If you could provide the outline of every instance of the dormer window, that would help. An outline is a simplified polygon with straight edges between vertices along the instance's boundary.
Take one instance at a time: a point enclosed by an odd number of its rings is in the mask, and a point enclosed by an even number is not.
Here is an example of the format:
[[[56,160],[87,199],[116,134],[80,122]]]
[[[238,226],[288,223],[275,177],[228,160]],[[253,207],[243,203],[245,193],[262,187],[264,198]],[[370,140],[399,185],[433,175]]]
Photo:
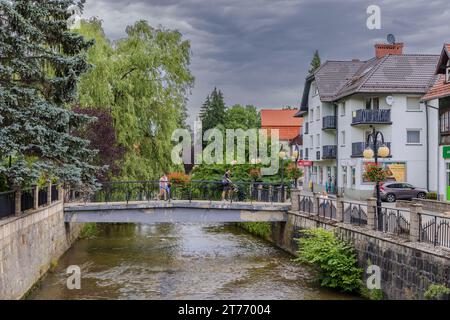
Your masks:
[[[450,83],[450,59],[449,59],[446,66],[446,70],[445,81],[446,83]]]

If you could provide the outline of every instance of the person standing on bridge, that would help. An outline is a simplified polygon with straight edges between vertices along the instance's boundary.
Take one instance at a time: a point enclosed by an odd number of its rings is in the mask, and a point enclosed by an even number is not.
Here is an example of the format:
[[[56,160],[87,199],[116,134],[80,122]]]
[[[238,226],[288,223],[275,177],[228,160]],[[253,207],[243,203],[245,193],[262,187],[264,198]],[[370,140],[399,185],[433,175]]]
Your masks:
[[[224,201],[227,194],[229,195],[227,196],[231,199],[232,186],[232,182],[230,178],[231,172],[230,168],[226,169],[225,173],[222,179],[222,183],[223,189],[221,200]]]
[[[168,177],[166,172],[165,171],[163,175],[159,180],[159,186],[160,192],[159,190],[158,200],[161,200],[161,196],[164,196],[164,200],[168,200],[170,196],[170,189]]]

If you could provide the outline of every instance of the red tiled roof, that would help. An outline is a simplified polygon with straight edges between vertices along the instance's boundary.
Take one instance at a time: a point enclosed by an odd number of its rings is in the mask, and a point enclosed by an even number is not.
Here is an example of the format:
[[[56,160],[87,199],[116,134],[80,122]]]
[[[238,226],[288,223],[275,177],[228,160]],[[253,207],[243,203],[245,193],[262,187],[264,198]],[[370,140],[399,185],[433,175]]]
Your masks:
[[[297,110],[290,110],[268,109],[262,109],[261,112],[261,128],[266,129],[279,129],[279,140],[290,140],[295,138],[299,133],[303,122],[303,118],[297,118],[293,116],[299,111]]]
[[[445,97],[450,96],[450,83],[445,83],[445,75],[441,74],[439,74],[434,84],[428,91],[424,97],[421,99],[424,101],[433,100],[431,99],[441,98]]]
[[[295,118],[294,116],[299,110],[291,110],[269,109],[262,109],[261,112],[261,127],[274,127],[291,126],[295,126],[299,127],[303,124],[303,119],[299,118]]]

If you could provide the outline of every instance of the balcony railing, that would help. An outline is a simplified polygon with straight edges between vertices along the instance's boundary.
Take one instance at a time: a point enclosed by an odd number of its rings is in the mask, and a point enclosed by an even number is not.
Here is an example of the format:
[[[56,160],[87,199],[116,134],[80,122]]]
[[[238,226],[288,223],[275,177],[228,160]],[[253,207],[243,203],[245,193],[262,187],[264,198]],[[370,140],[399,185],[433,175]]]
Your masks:
[[[367,124],[391,124],[391,114],[390,109],[368,110],[370,109],[362,109],[356,111],[353,115],[352,121],[352,125]]]
[[[326,145],[322,147],[322,159],[336,159],[337,147],[336,145]]]
[[[366,143],[364,142],[355,142],[357,143],[352,143],[352,157],[363,157],[363,151],[364,151],[366,147]],[[389,148],[390,152],[389,156],[391,156],[391,144],[390,142],[386,142],[386,146]]]
[[[325,116],[324,118],[323,116],[322,129],[336,129],[336,116]]]

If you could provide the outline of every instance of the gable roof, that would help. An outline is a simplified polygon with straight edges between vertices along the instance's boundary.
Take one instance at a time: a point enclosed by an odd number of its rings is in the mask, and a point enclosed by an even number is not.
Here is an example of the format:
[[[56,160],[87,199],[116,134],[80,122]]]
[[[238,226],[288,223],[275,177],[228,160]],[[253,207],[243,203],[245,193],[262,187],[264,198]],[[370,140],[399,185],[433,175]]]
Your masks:
[[[445,74],[446,70],[446,66],[450,57],[450,44],[444,44],[439,61],[436,68],[436,74],[441,74],[439,73]]]
[[[445,80],[445,75],[443,74],[439,74],[435,77],[435,81],[426,94],[421,100],[424,101],[428,101],[433,99],[442,98],[450,96],[450,83],[446,83]]]

